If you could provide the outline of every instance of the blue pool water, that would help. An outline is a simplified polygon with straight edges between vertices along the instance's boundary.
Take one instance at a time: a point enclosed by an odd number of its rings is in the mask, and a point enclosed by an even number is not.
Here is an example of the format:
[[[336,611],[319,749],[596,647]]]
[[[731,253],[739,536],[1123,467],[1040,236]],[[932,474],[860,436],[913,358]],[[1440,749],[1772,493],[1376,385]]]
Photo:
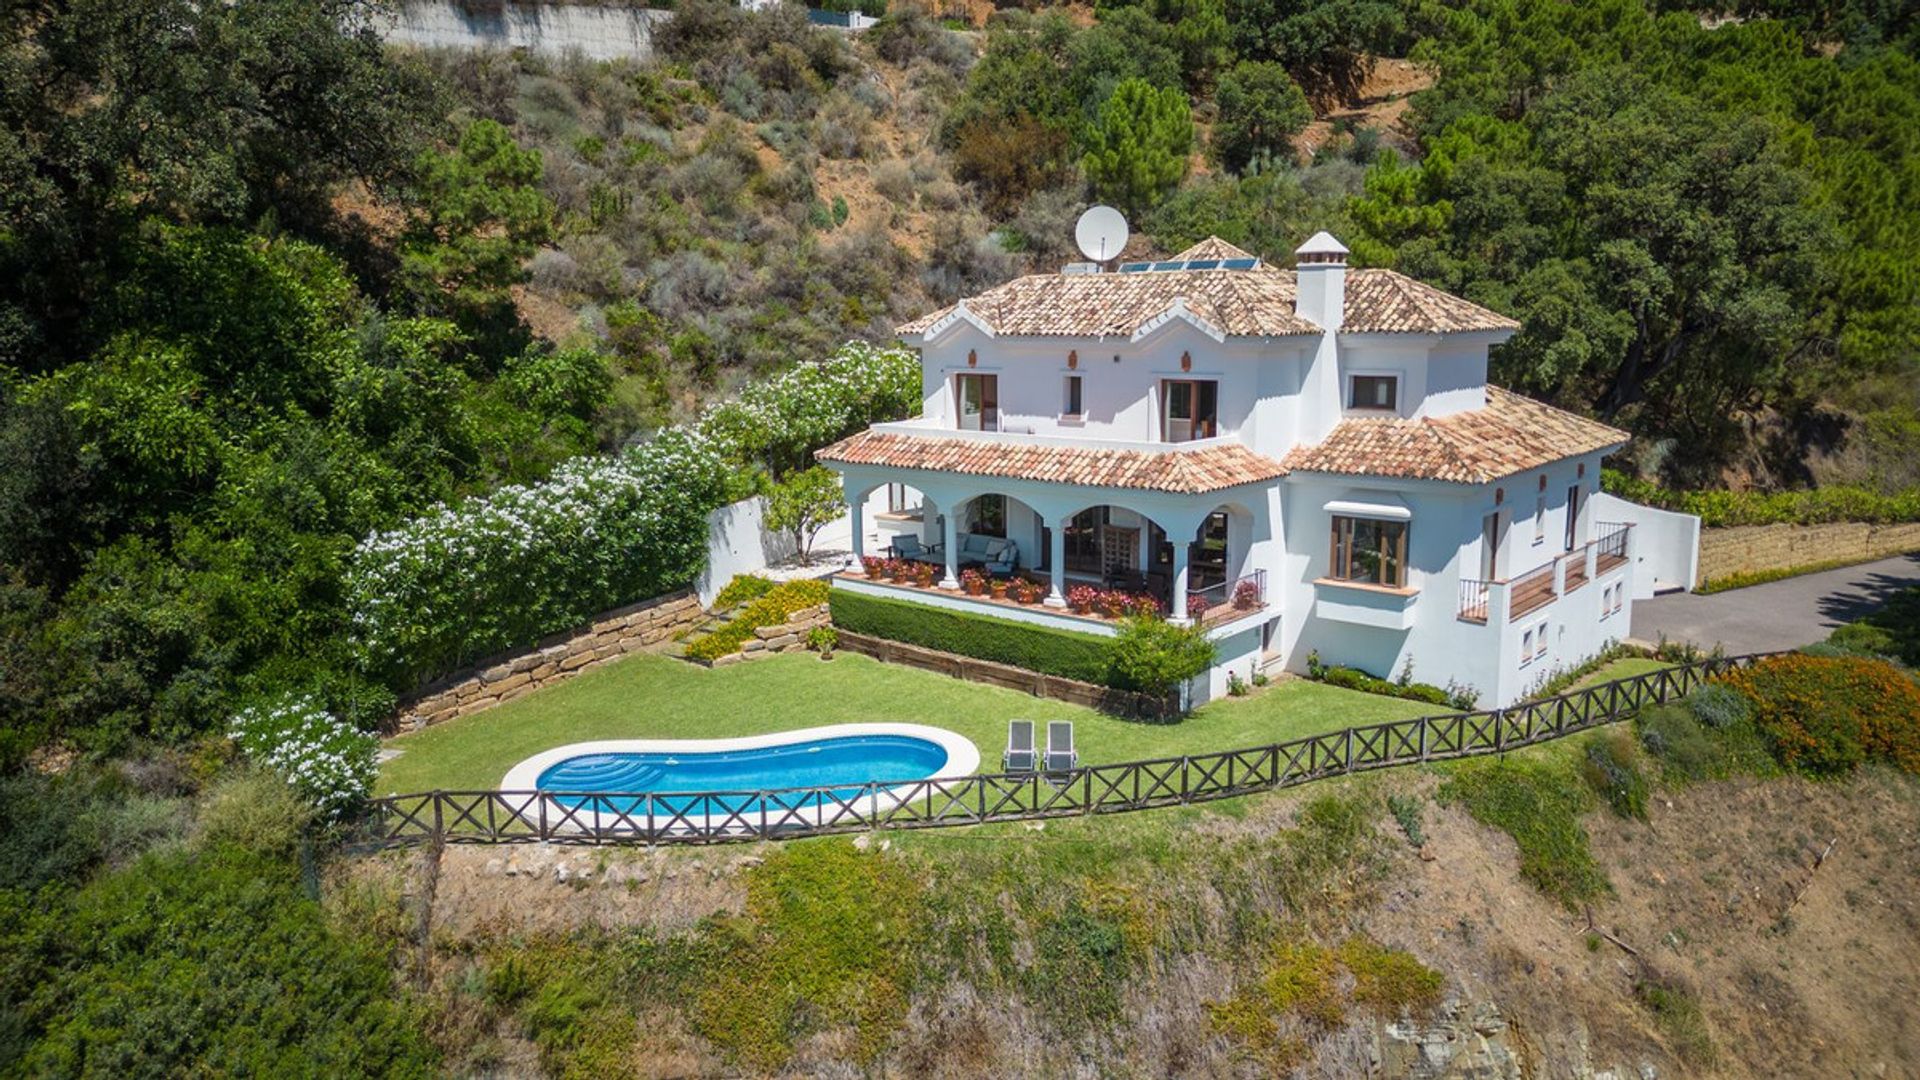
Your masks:
[[[939,775],[948,762],[947,750],[930,740],[904,735],[858,735],[830,737],[751,749],[690,753],[630,752],[587,754],[571,757],[539,773],[538,785],[541,790],[570,793],[555,798],[564,805],[630,814],[647,814],[650,801],[644,798],[605,799],[577,793],[610,792],[626,795],[654,793],[650,808],[655,818],[676,814],[782,813],[782,802],[741,795],[673,799],[675,792],[759,792],[798,788],[826,788],[844,800],[862,794],[861,785],[871,782],[909,782]],[[784,799],[785,808],[799,804],[797,798]]]

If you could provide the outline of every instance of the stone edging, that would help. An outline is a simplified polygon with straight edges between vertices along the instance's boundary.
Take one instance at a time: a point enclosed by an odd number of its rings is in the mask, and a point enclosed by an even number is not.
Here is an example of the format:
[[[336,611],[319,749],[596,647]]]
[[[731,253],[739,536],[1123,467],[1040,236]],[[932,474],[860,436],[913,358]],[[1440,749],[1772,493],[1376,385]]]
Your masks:
[[[416,730],[454,718],[469,715],[572,677],[576,674],[625,655],[663,646],[704,618],[697,598],[689,591],[681,591],[605,612],[583,629],[550,636],[528,649],[498,656],[430,684],[402,703],[393,727],[400,732]]]
[[[743,642],[740,651],[718,657],[710,661],[694,661],[710,667],[721,667],[761,657],[806,649],[806,635],[813,629],[831,624],[826,603],[822,603],[795,611],[782,623],[756,628],[751,636]]]

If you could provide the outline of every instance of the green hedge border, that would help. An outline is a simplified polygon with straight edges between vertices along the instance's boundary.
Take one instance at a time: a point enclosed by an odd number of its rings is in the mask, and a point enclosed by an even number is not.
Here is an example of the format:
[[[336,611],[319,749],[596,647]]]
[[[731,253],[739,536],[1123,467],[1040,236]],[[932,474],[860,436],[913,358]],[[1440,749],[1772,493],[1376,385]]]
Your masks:
[[[829,594],[829,608],[835,625],[853,632],[1105,686],[1113,686],[1113,638],[1058,630],[987,616],[973,615],[924,604],[874,597],[835,587]]]

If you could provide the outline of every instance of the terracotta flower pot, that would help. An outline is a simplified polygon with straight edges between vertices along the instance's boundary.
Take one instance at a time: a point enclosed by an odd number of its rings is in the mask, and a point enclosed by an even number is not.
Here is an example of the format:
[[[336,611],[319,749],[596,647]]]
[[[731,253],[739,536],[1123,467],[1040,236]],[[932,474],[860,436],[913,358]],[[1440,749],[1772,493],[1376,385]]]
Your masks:
[[[978,596],[983,594],[986,590],[984,584],[979,582],[968,582],[965,586],[965,590],[969,595]]]
[[[992,587],[992,594],[995,599],[1005,599],[1007,592],[1007,585],[1003,582],[995,582]]]

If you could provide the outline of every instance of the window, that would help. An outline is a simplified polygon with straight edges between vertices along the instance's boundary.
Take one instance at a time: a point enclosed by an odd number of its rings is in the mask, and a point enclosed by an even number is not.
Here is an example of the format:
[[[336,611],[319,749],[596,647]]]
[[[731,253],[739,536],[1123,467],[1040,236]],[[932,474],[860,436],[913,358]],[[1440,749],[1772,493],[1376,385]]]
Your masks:
[[[1408,523],[1338,516],[1332,518],[1332,550],[1329,577],[1335,580],[1400,588],[1406,587],[1408,582],[1406,563]]]
[[[1614,587],[1614,594],[1612,604],[1612,610],[1617,613],[1621,610],[1624,600],[1624,583],[1616,583]]]
[[[1210,380],[1168,380],[1163,385],[1163,442],[1181,442],[1209,438],[1218,433],[1217,414],[1217,383]]]
[[[1534,654],[1535,659],[1545,658],[1548,645],[1548,628],[1546,623],[1542,622],[1536,629],[1534,635]]]
[[[889,513],[904,513],[916,507],[910,506],[907,486],[903,484],[892,483],[887,485],[888,509]]]
[[[1393,411],[1397,410],[1397,376],[1372,375],[1356,375],[1351,377],[1348,407],[1352,409]]]
[[[1004,495],[988,494],[977,497],[971,504],[971,521],[967,531],[977,534],[999,537],[1006,537],[1006,501]]]
[[[956,396],[958,404],[957,424],[960,430],[983,431],[999,431],[999,419],[997,407],[997,375],[962,374],[956,376]]]
[[[1065,377],[1065,387],[1063,411],[1063,415],[1067,417],[1079,417],[1083,415],[1082,387],[1082,377],[1078,375],[1070,375]]]
[[[1567,499],[1564,550],[1571,552],[1576,545],[1576,541],[1581,489],[1577,484],[1569,487]]]
[[[1543,492],[1537,499],[1534,517],[1534,529],[1533,544],[1538,545],[1544,543],[1546,534],[1546,522],[1547,500]]]
[[[1533,646],[1533,632],[1530,628],[1523,632],[1522,648],[1520,655],[1520,665],[1525,666],[1531,661]]]

